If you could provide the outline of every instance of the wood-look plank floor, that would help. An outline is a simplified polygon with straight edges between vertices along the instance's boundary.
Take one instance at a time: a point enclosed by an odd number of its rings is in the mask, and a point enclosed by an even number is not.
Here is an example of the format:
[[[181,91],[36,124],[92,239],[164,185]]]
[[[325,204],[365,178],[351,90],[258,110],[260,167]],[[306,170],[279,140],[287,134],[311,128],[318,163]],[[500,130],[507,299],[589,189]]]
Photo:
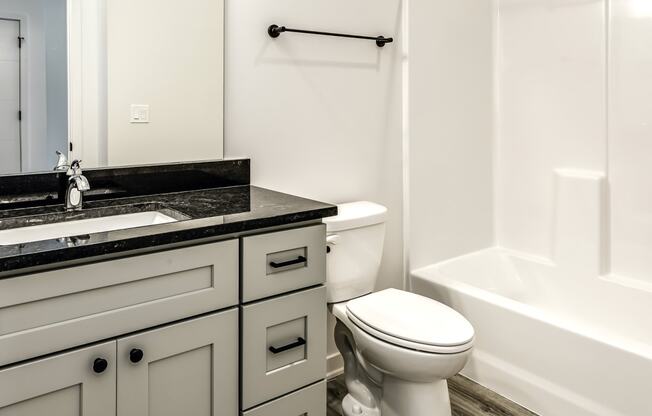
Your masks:
[[[453,416],[538,416],[513,402],[486,388],[462,376],[457,376],[449,381],[449,390]],[[341,402],[343,397],[347,394],[342,375],[329,381],[328,386],[328,407],[327,416],[342,416],[341,411]]]

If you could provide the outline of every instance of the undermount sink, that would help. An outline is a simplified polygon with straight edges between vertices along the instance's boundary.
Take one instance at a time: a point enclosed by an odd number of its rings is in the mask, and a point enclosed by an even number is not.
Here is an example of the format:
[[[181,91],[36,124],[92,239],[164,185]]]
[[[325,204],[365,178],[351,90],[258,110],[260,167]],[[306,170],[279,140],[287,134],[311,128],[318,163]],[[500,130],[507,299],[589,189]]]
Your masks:
[[[0,246],[12,245],[54,239],[79,236],[103,232],[113,231],[174,222],[178,220],[158,211],[132,213],[61,222],[58,222],[0,230]]]

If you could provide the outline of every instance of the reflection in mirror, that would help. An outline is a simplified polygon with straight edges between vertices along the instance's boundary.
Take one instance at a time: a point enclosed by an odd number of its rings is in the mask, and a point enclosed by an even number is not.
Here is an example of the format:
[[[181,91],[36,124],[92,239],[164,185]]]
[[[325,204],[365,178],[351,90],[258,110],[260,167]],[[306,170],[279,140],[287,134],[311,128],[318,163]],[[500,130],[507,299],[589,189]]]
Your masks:
[[[66,150],[68,145],[67,78],[66,0],[0,0],[0,174],[50,169],[55,150]]]
[[[68,160],[83,159],[84,168],[213,159],[223,158],[223,82],[224,0],[187,0],[182,4],[168,0],[0,0],[0,174],[63,169]]]

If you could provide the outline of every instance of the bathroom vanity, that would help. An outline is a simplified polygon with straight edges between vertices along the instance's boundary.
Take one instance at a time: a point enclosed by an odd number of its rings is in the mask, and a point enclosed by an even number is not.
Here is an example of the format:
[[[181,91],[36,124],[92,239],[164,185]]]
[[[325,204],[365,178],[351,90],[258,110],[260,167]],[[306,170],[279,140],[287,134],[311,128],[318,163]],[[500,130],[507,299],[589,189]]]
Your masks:
[[[227,161],[94,170],[86,172],[91,183],[104,190],[89,198],[83,211],[72,214],[62,209],[60,192],[47,186],[57,182],[56,174],[5,176],[0,187],[3,200],[0,209],[0,414],[55,415],[174,415],[319,416],[326,412],[326,289],[326,234],[321,218],[337,214],[335,206],[249,186],[249,160]],[[37,241],[15,242],[27,233],[10,233],[28,225],[34,233],[31,239],[47,234],[64,221],[76,227],[106,227],[110,230]],[[28,197],[10,190],[24,188],[26,180],[45,192]],[[147,193],[139,192],[136,184],[148,182]]]
[[[0,42],[6,67],[0,112],[0,379],[0,416],[126,415],[325,416],[326,402],[326,234],[321,219],[338,213],[335,206],[251,186],[249,159],[224,160],[224,121],[225,3],[221,0],[197,1],[182,5],[150,0],[113,0],[109,2],[72,0],[57,2],[4,2],[0,16]]]

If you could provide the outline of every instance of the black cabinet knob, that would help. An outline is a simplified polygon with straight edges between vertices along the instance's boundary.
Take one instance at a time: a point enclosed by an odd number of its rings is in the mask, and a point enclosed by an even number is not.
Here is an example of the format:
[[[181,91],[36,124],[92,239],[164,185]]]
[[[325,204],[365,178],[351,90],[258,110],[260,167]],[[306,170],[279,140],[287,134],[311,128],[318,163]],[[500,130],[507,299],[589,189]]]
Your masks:
[[[94,360],[93,365],[93,371],[98,374],[100,374],[104,372],[108,367],[108,362],[106,359],[102,358],[98,358]]]
[[[140,349],[135,348],[130,351],[129,356],[130,361],[135,364],[140,362],[143,359],[144,355],[143,351]]]

